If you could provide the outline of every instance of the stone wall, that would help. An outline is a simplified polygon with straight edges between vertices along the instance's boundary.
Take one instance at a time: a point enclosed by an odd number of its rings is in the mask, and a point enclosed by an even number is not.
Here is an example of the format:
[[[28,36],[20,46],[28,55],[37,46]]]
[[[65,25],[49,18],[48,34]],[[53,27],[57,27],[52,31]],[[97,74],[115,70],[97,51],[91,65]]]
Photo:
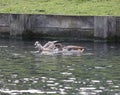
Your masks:
[[[93,21],[94,23],[93,19],[94,21],[93,17],[86,17],[82,16],[84,17],[74,16],[67,16],[51,15],[32,15],[31,17],[32,23],[31,28],[32,26],[32,31],[35,33],[40,34],[52,36],[56,36],[69,37],[89,37],[93,35],[93,25],[94,27],[93,23],[94,25]]]
[[[10,26],[10,15],[2,14],[0,14],[0,34],[3,33],[9,33],[10,31],[9,24]]]
[[[5,34],[7,33],[8,35],[13,36],[19,35],[21,36],[25,34],[26,36],[31,34],[32,32],[31,38],[33,35],[33,34],[38,36],[41,37],[45,36],[44,37],[48,36],[53,37],[69,37],[86,38],[101,38],[105,39],[109,37],[113,37],[116,36],[120,37],[120,17],[108,16],[72,16],[54,15],[49,15],[31,14],[0,14],[0,35]]]
[[[101,38],[105,38],[103,39],[113,37],[117,35],[116,30],[117,26],[116,28],[116,20],[117,22],[116,17],[108,16],[95,16],[94,19],[94,37]]]

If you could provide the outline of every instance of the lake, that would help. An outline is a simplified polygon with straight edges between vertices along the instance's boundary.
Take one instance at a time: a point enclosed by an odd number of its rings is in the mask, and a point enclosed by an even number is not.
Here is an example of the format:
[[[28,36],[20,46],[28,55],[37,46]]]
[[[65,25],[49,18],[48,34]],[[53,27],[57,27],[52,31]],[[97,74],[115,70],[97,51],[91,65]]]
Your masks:
[[[36,41],[26,41],[11,39],[0,39],[0,95],[120,95],[120,44],[118,43],[93,42],[82,42],[78,41],[78,42],[63,41],[63,44],[68,45],[72,44],[73,45],[80,45],[85,47],[86,48],[84,52],[81,56],[72,56],[54,55],[52,56],[36,54],[32,53],[37,50],[34,47],[34,42]],[[44,40],[39,41],[43,44],[48,41]]]

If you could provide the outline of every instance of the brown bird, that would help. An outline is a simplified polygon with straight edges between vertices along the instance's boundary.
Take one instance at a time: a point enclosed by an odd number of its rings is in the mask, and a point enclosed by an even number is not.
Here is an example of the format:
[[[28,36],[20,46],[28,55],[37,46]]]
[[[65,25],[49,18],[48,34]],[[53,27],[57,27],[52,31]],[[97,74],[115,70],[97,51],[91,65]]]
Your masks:
[[[62,48],[68,51],[74,50],[79,51],[82,53],[85,49],[84,47],[72,45],[67,45],[69,46],[65,46]]]

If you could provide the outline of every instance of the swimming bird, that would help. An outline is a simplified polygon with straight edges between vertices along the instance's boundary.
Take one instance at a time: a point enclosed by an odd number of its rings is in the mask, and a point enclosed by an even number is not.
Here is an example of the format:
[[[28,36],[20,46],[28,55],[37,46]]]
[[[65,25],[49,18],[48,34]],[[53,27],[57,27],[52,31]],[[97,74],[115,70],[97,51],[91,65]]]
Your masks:
[[[82,53],[85,49],[84,47],[72,45],[67,45],[69,46],[65,46],[64,45],[63,50],[71,51],[72,50],[78,51]]]
[[[74,50],[82,52],[86,49],[85,48],[81,46],[71,45],[65,46],[60,43],[56,43],[55,45],[55,49],[56,48],[60,51],[64,51],[65,50],[69,51]]]
[[[46,43],[46,44],[42,46],[39,41],[36,41],[34,45],[35,45],[35,48],[38,48],[38,52],[49,51],[53,51],[55,48],[55,43],[58,41],[50,41]]]

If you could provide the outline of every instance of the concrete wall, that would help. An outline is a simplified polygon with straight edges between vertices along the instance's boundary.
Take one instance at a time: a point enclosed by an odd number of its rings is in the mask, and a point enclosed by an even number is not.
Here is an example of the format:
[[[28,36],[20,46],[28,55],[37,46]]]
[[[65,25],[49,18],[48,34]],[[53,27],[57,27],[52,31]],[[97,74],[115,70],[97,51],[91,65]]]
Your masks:
[[[117,36],[116,27],[117,29],[116,24],[116,20],[117,22],[116,17],[108,16],[95,16],[94,19],[94,37],[105,38],[103,39],[108,38],[110,38],[116,36]]]
[[[109,37],[120,36],[120,32],[119,34],[120,28],[119,29],[120,24],[120,20],[119,17],[107,16],[72,16],[54,15],[48,15],[30,14],[0,14],[0,35],[7,33],[8,34],[11,36],[21,35],[25,34],[26,36],[29,35],[32,37],[33,35],[34,34],[40,37],[44,36],[59,37],[69,37],[86,38],[103,38],[105,39]]]
[[[70,37],[89,37],[93,35],[93,23],[94,25],[93,21],[94,23],[93,19],[94,21],[93,17],[83,17],[75,16],[77,17],[73,16],[65,16],[51,15],[47,16],[49,15],[44,16],[46,15],[32,15],[31,17],[32,23],[31,28],[32,26],[32,31],[35,33],[43,34],[46,35],[44,34],[51,36],[58,36],[67,37],[65,36]]]
[[[9,33],[10,31],[9,24],[10,26],[10,15],[8,15],[0,14],[0,33],[3,33],[1,32],[5,33]]]

